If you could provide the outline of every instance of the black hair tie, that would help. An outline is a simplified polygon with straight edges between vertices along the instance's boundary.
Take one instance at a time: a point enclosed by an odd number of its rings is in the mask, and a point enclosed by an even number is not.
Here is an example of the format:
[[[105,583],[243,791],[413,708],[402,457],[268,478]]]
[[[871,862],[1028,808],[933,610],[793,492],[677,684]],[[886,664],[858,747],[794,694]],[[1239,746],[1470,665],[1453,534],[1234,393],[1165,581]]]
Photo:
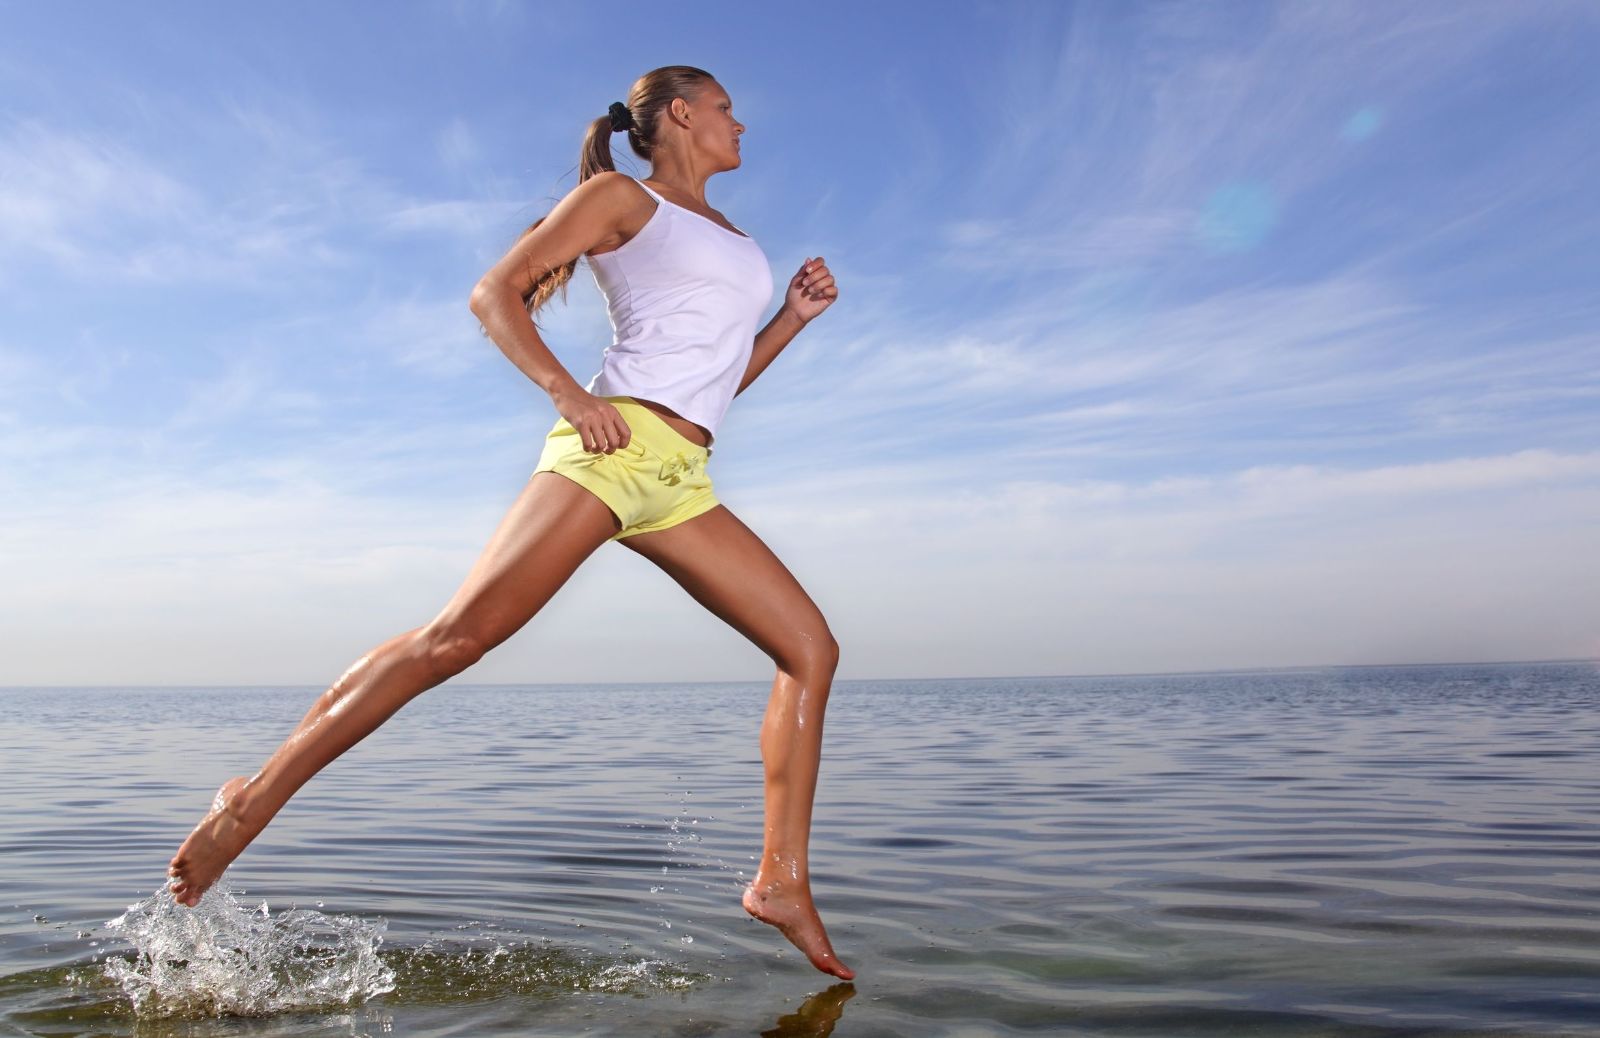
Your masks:
[[[612,133],[621,130],[632,129],[635,125],[630,111],[622,101],[612,102],[609,108]]]

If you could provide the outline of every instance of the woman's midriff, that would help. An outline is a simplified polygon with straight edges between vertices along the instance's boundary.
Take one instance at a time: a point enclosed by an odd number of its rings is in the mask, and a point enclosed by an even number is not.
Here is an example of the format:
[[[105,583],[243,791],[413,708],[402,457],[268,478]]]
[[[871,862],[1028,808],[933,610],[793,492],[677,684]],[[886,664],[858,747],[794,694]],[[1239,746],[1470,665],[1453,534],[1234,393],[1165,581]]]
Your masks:
[[[633,399],[640,405],[658,414],[667,424],[690,441],[700,446],[709,446],[712,437],[706,430],[697,424],[676,414],[675,412],[656,402],[635,397]]]

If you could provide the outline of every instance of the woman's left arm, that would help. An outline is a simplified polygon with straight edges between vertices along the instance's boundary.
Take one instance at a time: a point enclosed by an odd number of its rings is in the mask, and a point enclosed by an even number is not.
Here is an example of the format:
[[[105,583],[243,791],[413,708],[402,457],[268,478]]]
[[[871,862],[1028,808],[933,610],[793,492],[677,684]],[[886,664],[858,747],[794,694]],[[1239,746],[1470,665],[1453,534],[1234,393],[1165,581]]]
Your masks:
[[[735,394],[742,393],[810,321],[829,307],[838,295],[836,283],[821,256],[805,262],[789,282],[784,303],[774,317],[756,336],[747,369]]]

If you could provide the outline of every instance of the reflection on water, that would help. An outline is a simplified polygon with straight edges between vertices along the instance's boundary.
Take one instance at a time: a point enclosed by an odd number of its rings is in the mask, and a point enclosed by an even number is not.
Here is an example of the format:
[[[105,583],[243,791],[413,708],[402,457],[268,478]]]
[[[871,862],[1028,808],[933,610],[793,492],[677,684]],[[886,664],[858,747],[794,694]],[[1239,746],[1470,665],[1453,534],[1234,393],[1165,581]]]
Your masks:
[[[0,748],[9,795],[0,819],[0,1032],[45,1035],[322,1036],[821,1035],[833,1030],[851,1036],[1273,1034],[1414,1038],[1474,1034],[1594,1036],[1600,1015],[1600,891],[1592,876],[1600,839],[1600,673],[1592,663],[1320,670],[1105,678],[839,683],[832,694],[811,846],[816,903],[856,981],[836,984],[738,904],[762,836],[760,734],[767,684],[442,688],[420,698],[304,788],[198,909],[179,908],[162,889],[106,923],[158,875],[221,781],[262,761],[321,689],[0,690]]]
[[[761,1032],[762,1038],[825,1038],[833,1032],[834,1026],[842,1017],[844,1004],[856,994],[854,982],[840,982],[810,997],[795,1012],[782,1015],[774,1026]]]
[[[109,956],[101,964],[58,967],[10,975],[0,981],[0,1001],[47,995],[50,1004],[10,1014],[12,1022],[39,1034],[80,1034],[84,1029],[120,1024],[143,1038],[206,1033],[296,1034],[306,1011],[353,1034],[366,1033],[366,1024],[392,1025],[394,1010],[422,1006],[472,1007],[515,996],[524,1010],[584,993],[639,996],[651,992],[685,991],[716,979],[661,960],[643,959],[608,961],[581,950],[492,940],[484,944],[447,939],[421,947],[388,949],[367,960],[367,936],[383,927],[346,920],[360,935],[345,932],[331,941],[326,926],[291,921],[271,916],[280,932],[259,926],[195,927],[186,942],[170,919],[179,908],[167,897],[168,905],[154,909],[144,902],[129,908],[164,934],[157,942],[136,938],[137,952]],[[761,1033],[768,1038],[823,1038],[831,1033],[855,987],[846,981],[817,993]],[[282,1027],[241,1029],[248,1017],[277,1017]],[[220,914],[260,916],[233,902]],[[373,996],[387,993],[381,1006],[364,1004]],[[310,936],[308,943],[296,943],[290,932]],[[214,888],[194,911],[199,911],[217,893]],[[239,937],[218,937],[229,930]]]

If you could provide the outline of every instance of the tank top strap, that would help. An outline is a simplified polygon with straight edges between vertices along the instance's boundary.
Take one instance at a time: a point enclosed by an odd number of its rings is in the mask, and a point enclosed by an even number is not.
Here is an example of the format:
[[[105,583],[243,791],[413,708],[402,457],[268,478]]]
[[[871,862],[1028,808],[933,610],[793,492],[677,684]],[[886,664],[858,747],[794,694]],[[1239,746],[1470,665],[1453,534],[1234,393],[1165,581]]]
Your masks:
[[[658,193],[644,184],[642,180],[637,179],[634,181],[651,196],[659,202],[666,201]]]

